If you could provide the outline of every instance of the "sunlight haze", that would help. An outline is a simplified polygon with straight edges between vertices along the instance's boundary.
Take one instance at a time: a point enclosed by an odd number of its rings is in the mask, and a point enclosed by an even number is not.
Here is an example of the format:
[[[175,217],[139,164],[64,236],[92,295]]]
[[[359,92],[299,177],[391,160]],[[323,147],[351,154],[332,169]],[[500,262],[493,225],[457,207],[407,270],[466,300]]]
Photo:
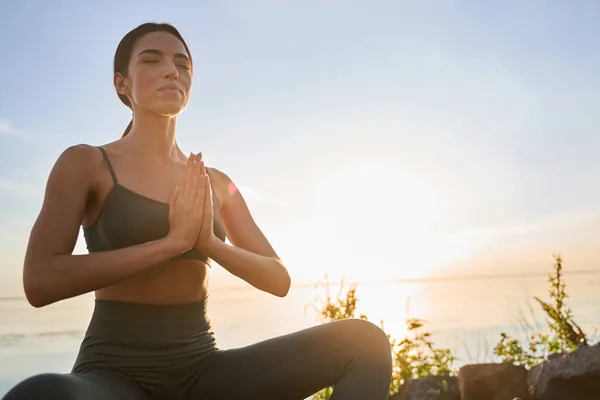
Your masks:
[[[547,272],[553,252],[563,252],[566,270],[597,269],[600,240],[600,189],[596,183],[599,166],[599,99],[598,22],[600,3],[492,2],[365,2],[178,1],[165,8],[164,2],[150,1],[106,5],[59,1],[51,14],[39,11],[43,1],[3,3],[1,33],[0,99],[0,294],[22,296],[21,270],[28,234],[41,206],[46,178],[58,155],[67,147],[79,143],[98,145],[118,139],[130,119],[129,111],[118,100],[112,84],[112,58],[120,37],[143,21],[166,20],[177,26],[188,40],[195,63],[192,97],[178,124],[178,139],[184,152],[202,151],[209,166],[221,169],[237,183],[259,225],[289,268],[295,284],[313,283],[325,275],[368,281],[442,276]],[[212,271],[214,285],[246,285],[216,266]],[[87,252],[81,236],[75,252]]]

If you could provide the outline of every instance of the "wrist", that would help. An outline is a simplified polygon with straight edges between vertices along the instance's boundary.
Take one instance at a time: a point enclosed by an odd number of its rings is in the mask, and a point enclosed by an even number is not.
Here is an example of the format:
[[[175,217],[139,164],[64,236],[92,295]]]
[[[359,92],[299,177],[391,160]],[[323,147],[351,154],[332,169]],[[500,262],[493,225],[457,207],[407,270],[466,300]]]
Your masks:
[[[191,248],[185,242],[170,235],[167,235],[161,242],[165,252],[170,255],[174,257],[179,255],[185,252]]]
[[[212,237],[208,242],[204,249],[202,250],[206,256],[215,261],[218,262],[219,254],[227,247],[223,241],[213,235]]]

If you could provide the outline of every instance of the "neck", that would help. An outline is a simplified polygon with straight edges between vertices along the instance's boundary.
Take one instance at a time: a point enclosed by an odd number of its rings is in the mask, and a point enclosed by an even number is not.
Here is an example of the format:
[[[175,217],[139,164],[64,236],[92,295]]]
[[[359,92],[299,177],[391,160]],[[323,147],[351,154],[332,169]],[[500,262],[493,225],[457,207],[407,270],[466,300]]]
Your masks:
[[[142,110],[136,110],[133,120],[132,128],[124,140],[135,146],[138,151],[146,156],[166,161],[175,157],[181,153],[176,141],[176,117],[166,117]]]

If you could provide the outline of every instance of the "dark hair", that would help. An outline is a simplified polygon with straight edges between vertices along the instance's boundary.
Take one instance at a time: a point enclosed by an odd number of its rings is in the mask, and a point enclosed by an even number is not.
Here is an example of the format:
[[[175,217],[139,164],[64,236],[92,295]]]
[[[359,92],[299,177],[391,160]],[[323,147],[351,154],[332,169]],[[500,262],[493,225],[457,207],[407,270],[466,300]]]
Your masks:
[[[173,25],[166,23],[144,23],[133,29],[124,36],[117,47],[114,58],[114,74],[120,73],[126,78],[128,74],[128,67],[134,46],[137,40],[149,33],[156,32],[166,32],[172,34],[180,40],[184,46],[190,59],[190,63],[192,66],[192,58],[188,46],[180,33]],[[119,98],[127,107],[132,108],[131,104],[128,98],[122,94],[118,94]],[[133,119],[127,127],[123,134],[123,137],[127,135],[132,127]]]

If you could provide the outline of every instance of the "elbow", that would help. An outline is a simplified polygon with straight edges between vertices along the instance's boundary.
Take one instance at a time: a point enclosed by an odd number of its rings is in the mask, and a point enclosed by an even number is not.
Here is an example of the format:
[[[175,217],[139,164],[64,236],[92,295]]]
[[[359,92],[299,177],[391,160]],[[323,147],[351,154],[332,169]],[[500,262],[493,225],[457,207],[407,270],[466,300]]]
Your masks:
[[[26,298],[30,305],[36,308],[40,308],[50,304],[43,292],[40,288],[31,284],[24,284],[25,294]]]
[[[46,306],[50,304],[50,302],[44,301],[41,299],[27,297],[29,304],[35,308],[41,308]]]
[[[49,300],[49,298],[46,288],[45,290],[46,285],[43,284],[39,278],[33,277],[26,273],[25,273],[23,277],[23,285],[24,291],[26,298],[30,305],[36,308],[40,308],[48,305],[53,302]]]
[[[278,281],[278,283],[273,293],[276,296],[282,298],[286,297],[289,292],[291,285],[291,278],[286,268],[282,266],[283,270],[282,277]]]

